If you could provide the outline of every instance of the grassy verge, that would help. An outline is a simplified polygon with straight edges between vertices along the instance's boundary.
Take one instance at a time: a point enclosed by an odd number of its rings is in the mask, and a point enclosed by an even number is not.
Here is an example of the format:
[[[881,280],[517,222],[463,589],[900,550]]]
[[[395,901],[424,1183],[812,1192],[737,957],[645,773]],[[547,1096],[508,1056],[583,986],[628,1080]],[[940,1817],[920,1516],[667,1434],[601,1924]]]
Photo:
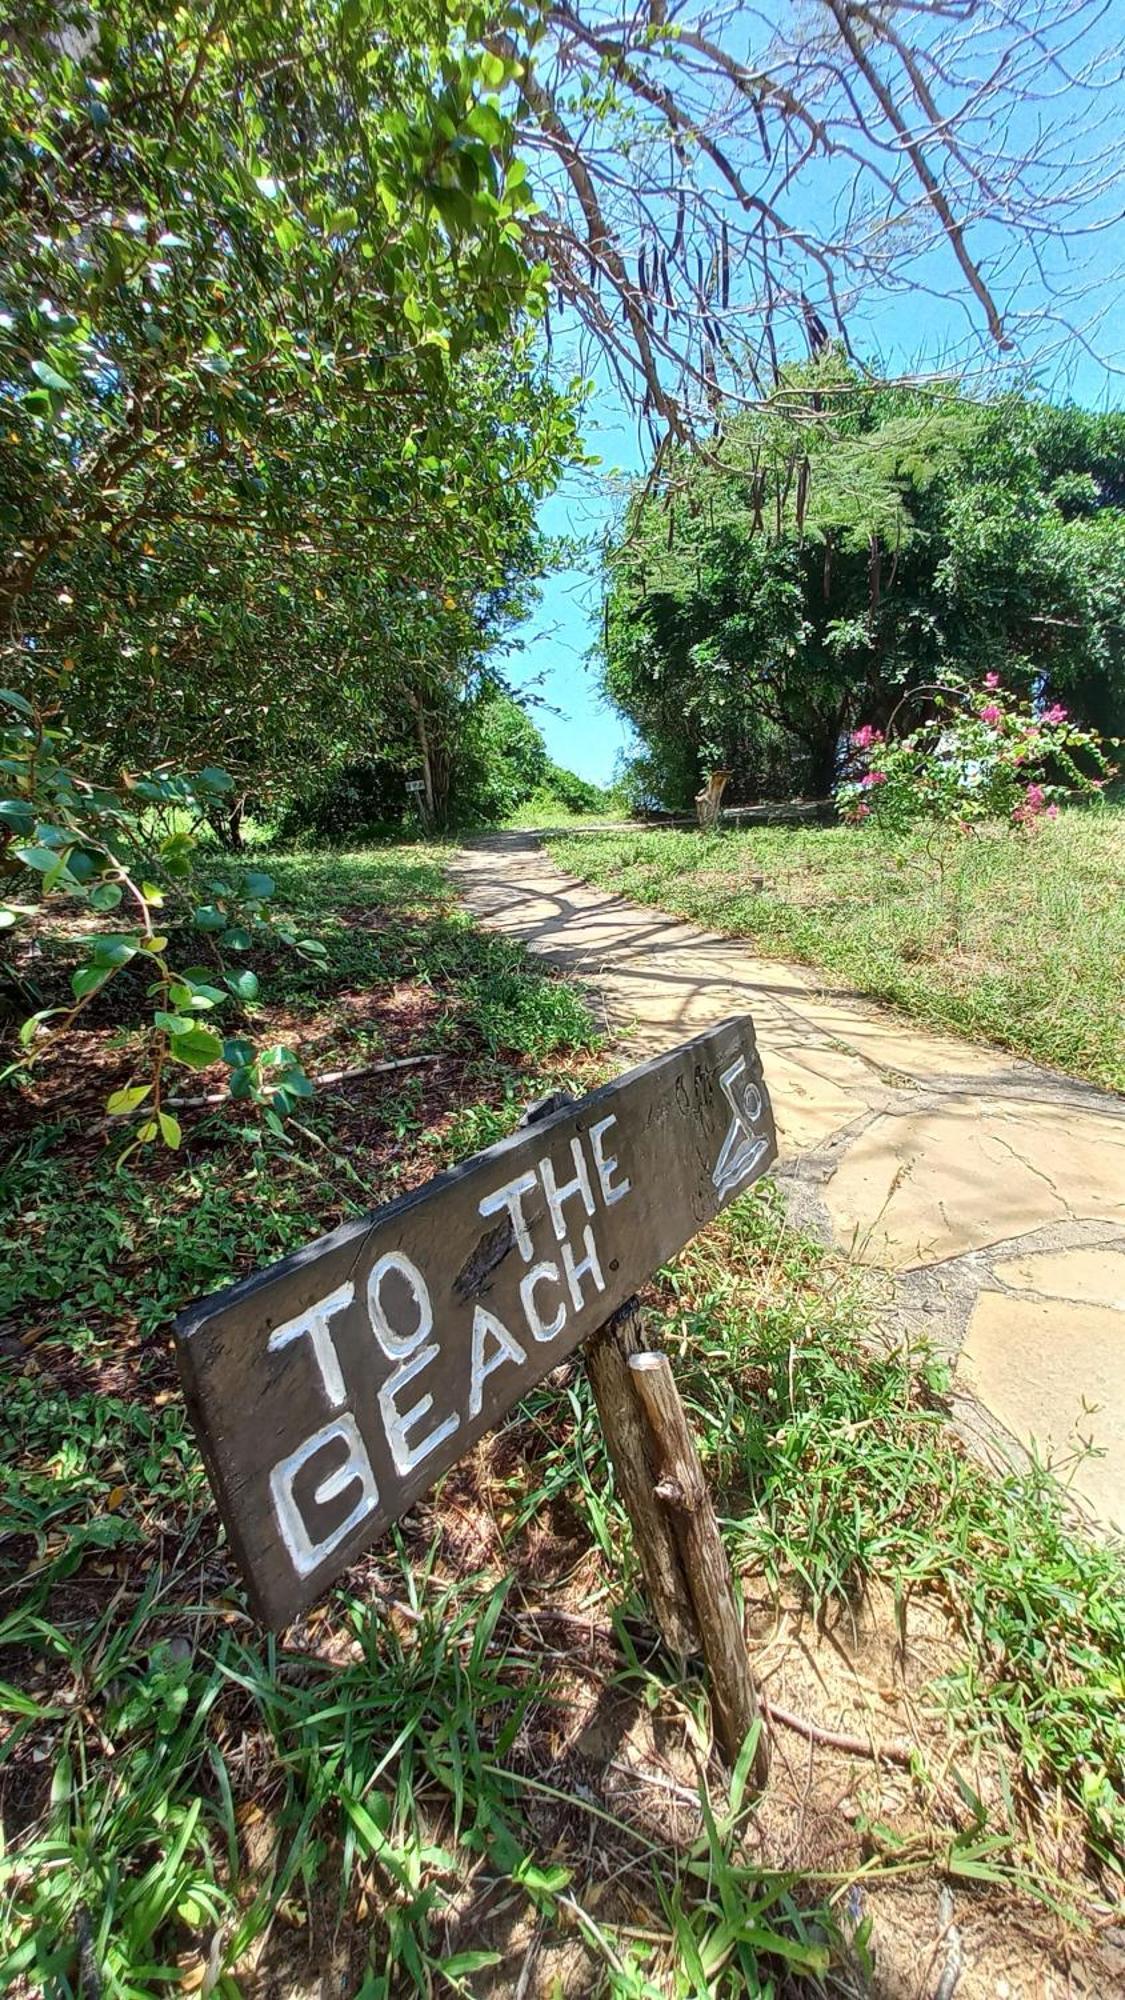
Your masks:
[[[4,1168],[2,1487],[0,1989],[144,1997],[159,1992],[504,1995],[523,1990],[642,1999],[863,1993],[931,1932],[934,1878],[956,1888],[960,1919],[1014,1949],[1015,1925],[1048,1958],[1059,1942],[1042,1900],[1095,1922],[1104,1888],[1082,1859],[1084,1843],[1107,1872],[1121,1850],[1123,1591],[1119,1559],[1069,1533],[1047,1483],[988,1480],[957,1448],[926,1360],[864,1352],[868,1307],[852,1276],[785,1228],[768,1190],[741,1204],[653,1286],[647,1306],[691,1400],[776,1703],[810,1704],[829,1669],[828,1649],[802,1683],[803,1618],[860,1620],[881,1591],[893,1606],[883,1678],[899,1689],[891,1706],[852,1671],[836,1685],[829,1721],[862,1699],[865,1730],[911,1744],[895,1786],[884,1766],[816,1749],[824,1813],[809,1815],[813,1747],[777,1752],[769,1797],[759,1806],[714,1770],[702,1684],[652,1647],[581,1366],[541,1388],[281,1643],[262,1636],[244,1612],[182,1410],[164,1331],[176,1307],[499,1137],[543,1087],[592,1082],[602,1063],[576,996],[449,910],[435,853],[416,850],[271,863],[289,905],[328,947],[323,969],[279,963],[269,979],[271,1027],[302,1045],[312,1070],[429,1052],[442,1060],[323,1094],[288,1148],[261,1141],[224,1108],[198,1112],[180,1156],[118,1170],[93,1117],[115,1064],[128,1068],[128,1027],[95,1023],[79,1064],[49,1064],[13,1112]],[[919,1604],[945,1631],[942,1687],[917,1668]]]
[[[1016,829],[882,835],[855,828],[766,828],[706,835],[674,830],[552,838],[550,849],[561,866],[622,894],[745,938],[763,954],[797,958],[844,978],[860,992],[891,1002],[930,1024],[986,1040],[1116,1089],[1125,1088],[1125,807],[1068,811],[1030,836]]]

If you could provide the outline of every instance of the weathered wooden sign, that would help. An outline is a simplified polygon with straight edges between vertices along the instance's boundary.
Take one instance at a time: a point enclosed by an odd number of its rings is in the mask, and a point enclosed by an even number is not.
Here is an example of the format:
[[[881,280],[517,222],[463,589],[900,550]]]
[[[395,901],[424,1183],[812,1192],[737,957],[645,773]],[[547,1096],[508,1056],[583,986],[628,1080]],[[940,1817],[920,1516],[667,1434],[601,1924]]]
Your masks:
[[[612,1314],[661,1265],[765,1170],[776,1155],[773,1121],[748,1016],[727,1022],[545,1118],[365,1219],[343,1227],[262,1273],[187,1310],[175,1322],[181,1373],[217,1499],[256,1609],[275,1628],[288,1623],[527,1391]]]

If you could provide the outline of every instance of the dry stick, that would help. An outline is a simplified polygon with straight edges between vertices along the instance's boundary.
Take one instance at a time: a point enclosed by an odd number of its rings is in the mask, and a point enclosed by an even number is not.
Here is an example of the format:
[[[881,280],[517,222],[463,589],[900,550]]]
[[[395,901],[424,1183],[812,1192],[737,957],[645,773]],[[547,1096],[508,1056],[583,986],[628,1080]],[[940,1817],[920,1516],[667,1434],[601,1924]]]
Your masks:
[[[767,1721],[790,1729],[811,1741],[850,1755],[867,1757],[875,1761],[887,1761],[906,1768],[911,1766],[914,1753],[910,1745],[876,1743],[865,1738],[831,1730],[772,1701],[764,1689],[759,1689],[758,1699]],[[557,1621],[573,1627],[589,1635],[612,1640],[617,1636],[612,1624],[547,1604],[542,1604],[513,1614],[521,1622]]]
[[[714,1700],[718,1739],[730,1765],[735,1765],[751,1726],[760,1724],[752,1775],[760,1788],[765,1784],[769,1767],[769,1742],[757,1697],[741,1619],[735,1599],[731,1573],[691,1429],[666,1354],[637,1353],[628,1364],[650,1426],[660,1477],[655,1493],[669,1508],[693,1602]]]
[[[327,1072],[311,1080],[318,1089],[427,1063],[439,1062],[448,1058],[441,1054],[423,1054],[355,1068]],[[228,1090],[198,1095],[169,1097],[164,1100],[165,1107],[184,1109],[239,1102],[231,1098]],[[136,1106],[131,1113],[117,1114],[111,1119],[102,1120],[90,1130],[99,1131],[117,1123],[122,1116],[144,1117],[153,1115],[151,1105]]]
[[[759,1698],[763,1712],[769,1721],[790,1728],[808,1740],[850,1755],[867,1757],[877,1762],[885,1760],[909,1769],[912,1765],[914,1752],[903,1744],[877,1744],[859,1736],[827,1729],[770,1701],[764,1691],[760,1691]]]
[[[658,1628],[669,1650],[682,1656],[700,1651],[700,1638],[678,1544],[669,1515],[656,1498],[657,1469],[653,1462],[649,1429],[629,1369],[630,1358],[644,1349],[639,1301],[630,1298],[585,1344],[584,1355],[619,1495],[629,1514],[635,1548]]]

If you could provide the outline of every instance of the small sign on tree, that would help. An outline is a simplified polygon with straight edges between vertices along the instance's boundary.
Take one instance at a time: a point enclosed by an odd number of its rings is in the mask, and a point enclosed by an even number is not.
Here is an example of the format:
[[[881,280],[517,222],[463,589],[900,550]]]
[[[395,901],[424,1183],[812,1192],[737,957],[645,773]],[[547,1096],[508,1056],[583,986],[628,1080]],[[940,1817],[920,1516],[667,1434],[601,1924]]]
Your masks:
[[[180,1314],[175,1327],[182,1378],[217,1500],[255,1608],[275,1629],[290,1622],[528,1391],[588,1336],[604,1333],[640,1286],[775,1158],[775,1134],[750,1020],[743,1016],[719,1026],[575,1102],[569,1102],[418,1190]],[[622,1448],[614,1460],[634,1519],[646,1577],[661,1554],[629,1498],[639,1479],[637,1461],[625,1468]],[[612,1453],[621,1411],[609,1409],[606,1427]],[[591,1353],[595,1390],[611,1402],[622,1392],[600,1384]],[[669,1562],[679,1561],[668,1527]],[[654,1440],[649,1471],[661,1457]]]

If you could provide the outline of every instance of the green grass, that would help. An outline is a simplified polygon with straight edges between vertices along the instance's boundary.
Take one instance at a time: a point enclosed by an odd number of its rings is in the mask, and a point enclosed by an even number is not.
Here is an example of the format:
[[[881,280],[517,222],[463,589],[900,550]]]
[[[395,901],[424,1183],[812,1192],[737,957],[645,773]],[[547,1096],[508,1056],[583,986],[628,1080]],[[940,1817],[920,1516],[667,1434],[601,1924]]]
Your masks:
[[[481,1870],[486,1898],[584,1946],[595,1987],[643,2000],[650,1960],[740,1966],[764,1994],[770,1963],[822,1965],[832,1918],[788,1879],[735,1859],[747,1808],[735,1798],[674,1856],[591,1799],[578,1807],[521,1740],[556,1723],[546,1674],[523,1621],[544,1594],[530,1579],[516,1592],[507,1560],[477,1570],[444,1556],[441,1500],[392,1537],[286,1645],[260,1634],[242,1607],[168,1354],[167,1325],[177,1308],[511,1131],[525,1103],[548,1088],[589,1082],[595,1034],[579,996],[451,909],[437,849],[271,860],[281,906],[327,947],[322,966],[280,956],[263,979],[264,1013],[316,1038],[317,1066],[376,1056],[405,1035],[411,1049],[442,1052],[441,1082],[385,1080],[362,1107],[323,1095],[283,1146],[220,1106],[186,1121],[183,1153],[123,1166],[88,1124],[103,1085],[72,1115],[48,1110],[4,1151],[0,1216],[0,1325],[33,1341],[6,1381],[0,1466],[0,1699],[9,1727],[0,1747],[0,1983],[56,1995],[146,1996],[216,1976],[215,1992],[235,1996],[256,1953],[268,1988],[284,1991],[312,1936],[344,1930],[343,1992],[468,1992],[503,1954],[477,1936],[473,1902],[456,1939],[452,1915],[466,1880]],[[623,1541],[589,1398],[581,1384],[570,1396],[541,1389],[514,1425],[517,1460],[481,1514],[503,1503],[517,1548],[526,1523],[564,1502],[552,1479],[561,1450],[593,1550]],[[594,1835],[617,1846],[614,1869],[649,1900],[657,1928],[645,1945],[618,1934],[612,1911],[585,1909],[584,1856]],[[652,1706],[669,1699],[667,1684],[628,1647],[618,1678]],[[128,1063],[131,1031],[102,1022],[106,1059]],[[733,1934],[716,1884],[738,1885],[741,1917]],[[68,947],[54,949],[42,977],[62,976]],[[333,1665],[317,1653],[318,1634],[331,1638]],[[62,1081],[81,1079],[87,1044]]]
[[[342,1994],[495,1996],[512,1991],[533,1933],[546,1949],[581,1950],[581,1991],[631,2000],[853,1995],[869,1990],[864,1929],[848,1914],[849,1876],[773,1867],[746,1838],[755,1811],[742,1770],[729,1790],[702,1762],[709,1730],[701,1682],[637,1642],[643,1609],[585,1375],[535,1390],[500,1439],[503,1454],[461,1467],[283,1643],[257,1631],[229,1567],[164,1336],[176,1308],[510,1131],[527,1099],[561,1081],[582,1089],[599,1071],[588,1019],[574,994],[451,911],[436,849],[272,861],[282,900],[328,948],[322,969],[279,959],[262,986],[293,1030],[315,1035],[319,1066],[408,1046],[442,1052],[441,1082],[382,1079],[354,1097],[319,1097],[289,1147],[259,1137],[222,1109],[185,1120],[185,1149],[144,1174],[87,1132],[89,1111],[60,1097],[1,1159],[0,1325],[40,1337],[6,1370],[0,1474],[3,1845],[0,1849],[0,1987],[78,1996],[133,2000],[214,1977],[216,1994],[287,1990],[316,1965]],[[880,1582],[948,1605],[964,1639],[963,1668],[940,1696],[1011,1774],[1004,1810],[947,1795],[921,1758],[918,1797],[942,1800],[926,1855],[889,1869],[1048,1887],[1033,1845],[1037,1811],[1053,1797],[1108,1869],[1123,1851],[1125,1576],[1119,1556],[1067,1529],[1059,1491],[1039,1475],[992,1481],[957,1446],[927,1357],[869,1351],[863,1281],[785,1226],[768,1188],[741,1203],[653,1285],[647,1309],[689,1399],[737,1565],[823,1609]],[[648,1819],[600,1793],[586,1766],[557,1759],[573,1695],[554,1686],[583,1657],[601,1698],[625,1698],[701,1748],[695,1830],[673,1842],[659,1791]],[[551,1605],[581,1604],[601,1638],[545,1641]]]
[[[916,831],[892,837],[852,827],[768,828],[712,834],[659,830],[551,839],[551,852],[562,867],[615,891],[746,939],[760,953],[805,961],[929,1023],[990,1042],[1113,1088],[1125,1089],[1125,806],[1067,811],[1031,835],[1001,826],[970,834]]]
[[[558,800],[548,795],[536,795],[522,805],[505,820],[505,826],[515,829],[557,828],[564,831],[568,829],[595,828],[607,822],[617,821],[625,817],[624,812],[617,812],[610,805],[598,812],[576,814]]]

